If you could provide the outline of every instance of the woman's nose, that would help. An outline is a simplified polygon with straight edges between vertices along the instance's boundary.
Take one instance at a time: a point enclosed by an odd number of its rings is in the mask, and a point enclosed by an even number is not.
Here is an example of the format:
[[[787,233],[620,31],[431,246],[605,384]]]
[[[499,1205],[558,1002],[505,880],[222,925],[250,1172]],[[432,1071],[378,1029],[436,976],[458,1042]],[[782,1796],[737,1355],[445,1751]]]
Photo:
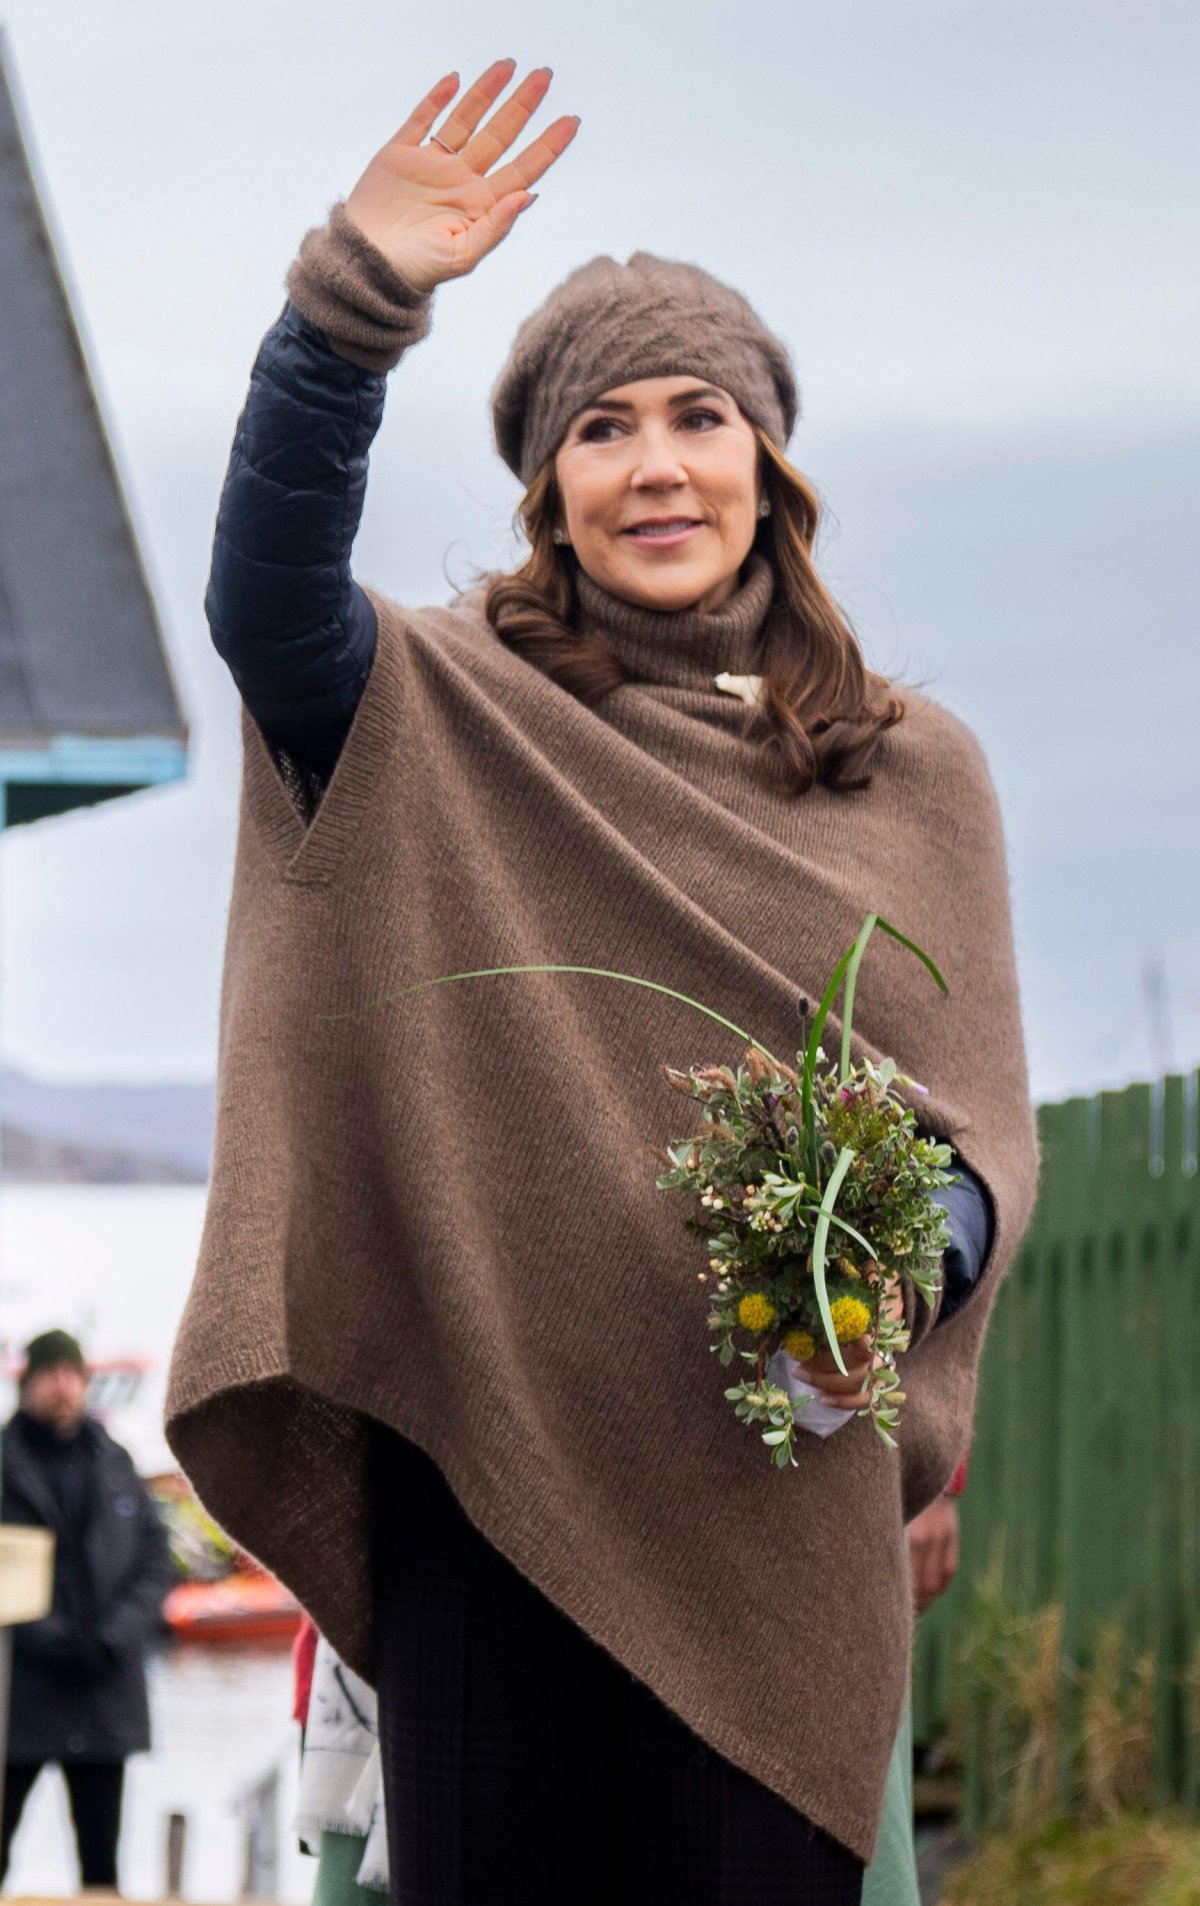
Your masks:
[[[639,446],[635,462],[634,481],[647,484],[687,481],[687,474],[668,436],[658,437],[646,437]]]

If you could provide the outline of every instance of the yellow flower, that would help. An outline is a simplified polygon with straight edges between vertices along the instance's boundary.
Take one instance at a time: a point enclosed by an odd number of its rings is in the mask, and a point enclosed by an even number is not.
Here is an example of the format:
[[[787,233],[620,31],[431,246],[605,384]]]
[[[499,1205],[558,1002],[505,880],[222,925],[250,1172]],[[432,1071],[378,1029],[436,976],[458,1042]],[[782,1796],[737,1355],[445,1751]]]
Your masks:
[[[816,1341],[810,1332],[801,1328],[795,1328],[788,1332],[783,1339],[783,1349],[798,1362],[808,1362],[816,1353]]]
[[[776,1320],[778,1314],[776,1308],[762,1292],[752,1292],[746,1294],[739,1303],[738,1316],[740,1323],[747,1329],[760,1334],[768,1330]]]
[[[840,1344],[849,1342],[865,1334],[871,1321],[869,1306],[856,1297],[844,1295],[833,1302],[830,1308],[836,1336]]]

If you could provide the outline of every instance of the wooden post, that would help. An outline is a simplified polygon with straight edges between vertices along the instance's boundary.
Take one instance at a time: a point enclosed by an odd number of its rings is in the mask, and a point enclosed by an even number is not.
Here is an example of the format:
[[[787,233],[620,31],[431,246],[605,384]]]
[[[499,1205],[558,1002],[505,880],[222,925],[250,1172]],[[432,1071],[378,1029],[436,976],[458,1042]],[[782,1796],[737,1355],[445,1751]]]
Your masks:
[[[280,1782],[279,1771],[275,1766],[243,1798],[240,1804],[245,1824],[245,1857],[241,1895],[242,1900],[274,1898],[278,1887],[280,1840],[278,1815]]]
[[[187,1828],[187,1822],[185,1814],[173,1812],[167,1818],[165,1897],[170,1900],[182,1899],[183,1890],[182,1884]]]
[[[11,1679],[12,1632],[9,1626],[0,1626],[0,1811],[2,1811],[4,1798],[8,1735],[8,1725]]]

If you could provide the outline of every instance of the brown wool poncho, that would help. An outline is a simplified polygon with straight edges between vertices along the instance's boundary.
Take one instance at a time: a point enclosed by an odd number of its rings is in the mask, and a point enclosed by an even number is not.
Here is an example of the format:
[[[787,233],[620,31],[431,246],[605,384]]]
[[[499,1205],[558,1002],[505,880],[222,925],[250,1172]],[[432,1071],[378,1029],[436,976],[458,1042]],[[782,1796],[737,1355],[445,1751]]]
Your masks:
[[[979,744],[955,716],[911,690],[905,719],[883,737],[867,791],[794,797],[762,781],[746,708],[711,685],[716,672],[753,673],[774,579],[767,558],[752,551],[736,594],[715,613],[662,614],[618,601],[581,576],[581,622],[603,631],[640,678],[590,710],[504,646],[484,620],[480,588],[447,607],[402,608],[378,598],[379,652],[345,749],[311,828],[297,817],[257,728],[245,717],[243,798],[223,989],[215,1162],[200,1261],[169,1378],[168,1439],[215,1517],[294,1589],[338,1651],[369,1679],[373,1668],[362,1466],[372,1415],[429,1451],[484,1536],[714,1747],[869,1859],[908,1676],[912,1613],[903,1523],[941,1491],[967,1442],[984,1326],[1032,1208],[1037,1160],[1016,979],[1001,819]],[[757,1434],[734,1420],[705,1323],[701,1244],[683,1230],[684,1204],[656,1189],[652,1146],[697,1128],[698,1111],[664,1085],[658,1065],[740,1059],[741,1042],[664,995],[587,975],[520,975],[442,986],[372,1011],[371,1002],[427,976],[510,963],[566,962],[631,971],[694,995],[788,1058],[801,1041],[800,1001],[819,992],[868,910],[878,910],[934,956],[952,989],[946,1000],[902,947],[875,935],[857,983],[855,1049],[888,1054],[928,1087],[921,1122],[952,1142],[992,1192],[998,1232],[981,1284],[953,1319],[924,1332],[905,1360],[901,1451],[890,1452],[861,1417],[827,1440],[801,1436],[798,1469],[774,1469]]]

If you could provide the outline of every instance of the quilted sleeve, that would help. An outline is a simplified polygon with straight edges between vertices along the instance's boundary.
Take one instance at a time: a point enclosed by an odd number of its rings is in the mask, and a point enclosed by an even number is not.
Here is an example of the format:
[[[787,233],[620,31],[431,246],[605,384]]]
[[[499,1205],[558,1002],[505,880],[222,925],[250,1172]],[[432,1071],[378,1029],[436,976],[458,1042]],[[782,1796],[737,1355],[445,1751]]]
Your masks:
[[[994,1221],[988,1194],[978,1178],[956,1154],[951,1168],[958,1174],[956,1181],[935,1191],[932,1198],[946,1210],[950,1237],[943,1260],[944,1289],[936,1320],[939,1324],[955,1313],[967,1299],[983,1271],[994,1233]]]
[[[350,574],[350,555],[365,493],[369,449],[382,415],[386,379],[354,366],[335,352],[289,302],[261,344],[237,427],[218,512],[205,606],[214,645],[229,667],[239,691],[266,738],[303,765],[329,775],[372,666],[375,638],[374,610]]]
[[[432,296],[408,285],[338,207],[324,226],[308,232],[288,277],[289,300],[260,347],[235,435],[217,519],[205,606],[214,645],[229,667],[246,706],[272,747],[319,785],[331,775],[372,665],[376,636],[374,609],[351,575],[350,556],[364,501],[370,447],[382,418],[386,373],[430,330]]]

